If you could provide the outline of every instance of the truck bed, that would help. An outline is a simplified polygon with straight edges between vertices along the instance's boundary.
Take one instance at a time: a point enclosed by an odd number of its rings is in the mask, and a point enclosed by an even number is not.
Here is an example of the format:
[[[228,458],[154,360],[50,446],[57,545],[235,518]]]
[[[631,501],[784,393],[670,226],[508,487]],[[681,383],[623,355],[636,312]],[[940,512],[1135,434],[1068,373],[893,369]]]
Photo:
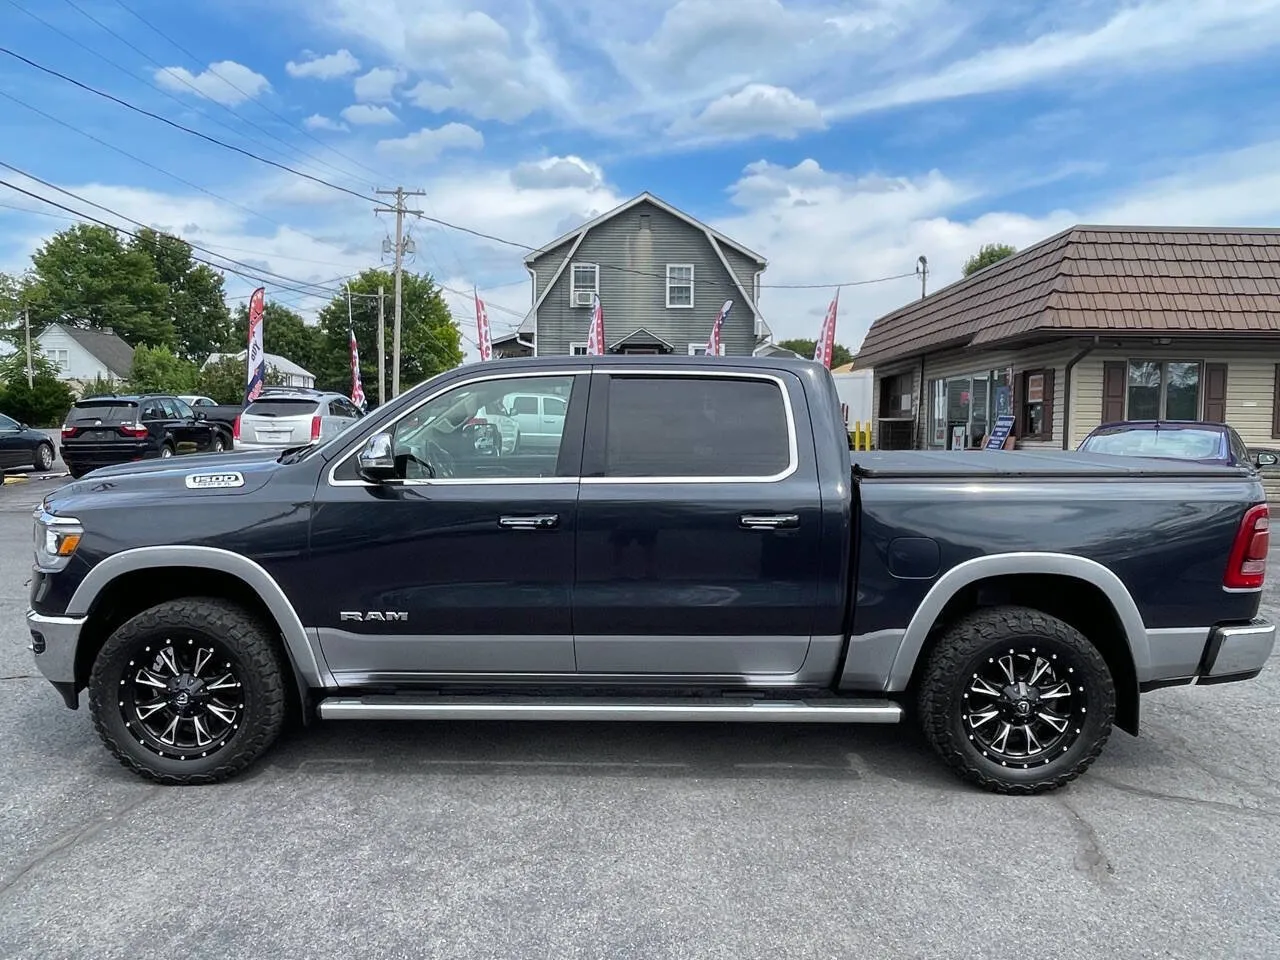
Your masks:
[[[849,452],[855,477],[871,479],[949,479],[1011,477],[1049,477],[1057,479],[1117,479],[1132,478],[1206,480],[1248,477],[1250,472],[1241,468],[1170,459],[1143,458],[1064,451],[909,451]]]

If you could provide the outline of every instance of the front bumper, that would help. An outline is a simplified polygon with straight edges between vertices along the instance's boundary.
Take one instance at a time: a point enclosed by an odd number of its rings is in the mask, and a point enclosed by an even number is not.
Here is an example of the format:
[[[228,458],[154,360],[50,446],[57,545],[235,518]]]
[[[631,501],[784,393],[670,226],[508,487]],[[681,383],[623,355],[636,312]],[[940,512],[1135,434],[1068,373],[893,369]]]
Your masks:
[[[1257,618],[1249,624],[1216,627],[1212,632],[1204,656],[1204,666],[1199,681],[1202,685],[1252,678],[1261,672],[1271,655],[1275,645],[1277,628],[1275,624]]]
[[[45,616],[29,610],[27,614],[27,622],[31,637],[31,646],[37,666],[46,679],[55,685],[68,701],[68,706],[73,705],[73,699],[68,699],[68,688],[74,694],[76,679],[75,672],[76,652],[80,634],[86,617]]]

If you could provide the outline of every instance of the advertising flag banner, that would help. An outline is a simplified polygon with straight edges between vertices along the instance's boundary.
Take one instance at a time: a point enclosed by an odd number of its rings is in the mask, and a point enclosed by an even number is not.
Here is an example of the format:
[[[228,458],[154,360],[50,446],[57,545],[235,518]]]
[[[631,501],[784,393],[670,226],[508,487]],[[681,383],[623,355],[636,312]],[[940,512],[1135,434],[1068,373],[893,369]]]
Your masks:
[[[249,321],[247,358],[247,371],[245,403],[250,403],[259,396],[265,384],[265,356],[263,346],[263,324],[265,289],[261,286],[252,293],[249,303],[248,317]]]
[[[729,314],[734,302],[730,299],[725,301],[717,315],[706,348],[706,354],[713,356],[719,356],[722,352],[722,330],[724,321]]]
[[[593,296],[592,311],[588,337],[587,350],[587,355],[603,355],[605,351],[604,325],[602,305],[598,294]]]
[[[487,361],[492,359],[492,348],[490,326],[486,307],[483,300],[478,296],[478,292],[473,287],[473,292],[475,304],[478,339],[478,345],[481,361]]]
[[[835,296],[831,302],[824,319],[820,335],[815,346],[814,361],[821,363],[829,369],[831,368],[837,318],[839,291],[838,287]]]

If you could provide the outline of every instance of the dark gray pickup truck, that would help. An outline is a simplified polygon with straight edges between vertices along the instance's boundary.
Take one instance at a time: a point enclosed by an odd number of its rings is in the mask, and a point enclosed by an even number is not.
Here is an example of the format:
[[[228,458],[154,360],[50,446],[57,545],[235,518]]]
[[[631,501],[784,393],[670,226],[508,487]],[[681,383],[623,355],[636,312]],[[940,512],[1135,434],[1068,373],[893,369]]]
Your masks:
[[[1165,685],[1247,680],[1265,666],[1276,629],[1257,618],[1268,546],[1268,513],[1259,479],[1240,468],[1060,453],[850,453],[831,376],[812,362],[741,358],[560,357],[466,365],[418,386],[322,445],[100,469],[48,496],[35,520],[35,566],[28,617],[36,663],[73,709],[84,689],[104,743],[130,769],[164,783],[207,783],[236,775],[271,746],[288,714],[324,718],[614,720],[893,723],[913,712],[941,757],[965,778],[992,790],[1023,794],[1059,787],[1089,767],[1115,725],[1137,734],[1140,693]],[[548,398],[520,434],[540,441],[506,449],[483,411],[514,408],[512,397]]]

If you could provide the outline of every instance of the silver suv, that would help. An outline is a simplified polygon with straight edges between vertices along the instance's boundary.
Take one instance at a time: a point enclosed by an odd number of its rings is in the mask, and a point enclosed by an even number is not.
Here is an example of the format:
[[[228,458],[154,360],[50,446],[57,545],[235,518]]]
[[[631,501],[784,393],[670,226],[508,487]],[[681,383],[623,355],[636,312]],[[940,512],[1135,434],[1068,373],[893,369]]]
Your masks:
[[[285,391],[277,389],[263,393],[245,409],[235,421],[234,438],[236,449],[282,448],[305,445],[329,439],[364,415],[347,397],[337,393],[301,389]]]

